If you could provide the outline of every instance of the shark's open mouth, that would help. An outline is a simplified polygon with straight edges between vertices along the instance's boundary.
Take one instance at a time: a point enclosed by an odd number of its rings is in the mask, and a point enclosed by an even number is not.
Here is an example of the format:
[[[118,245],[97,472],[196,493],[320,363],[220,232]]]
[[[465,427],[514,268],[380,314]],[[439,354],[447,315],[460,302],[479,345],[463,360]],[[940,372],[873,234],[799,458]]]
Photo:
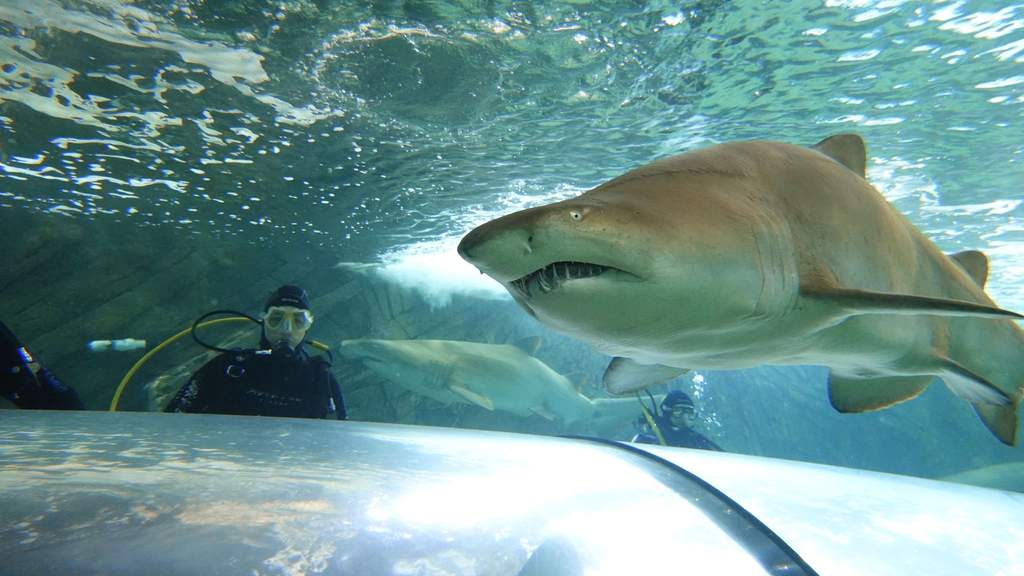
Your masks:
[[[615,268],[591,263],[562,261],[553,263],[511,282],[511,286],[525,297],[532,297],[534,290],[538,290],[542,293],[548,293],[554,290],[566,281],[599,276],[612,271],[625,272]]]

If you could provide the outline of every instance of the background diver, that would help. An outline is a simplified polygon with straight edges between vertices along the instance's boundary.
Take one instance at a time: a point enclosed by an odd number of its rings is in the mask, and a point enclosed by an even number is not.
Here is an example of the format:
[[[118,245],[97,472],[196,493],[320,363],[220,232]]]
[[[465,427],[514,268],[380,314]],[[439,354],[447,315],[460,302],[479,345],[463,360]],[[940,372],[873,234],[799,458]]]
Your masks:
[[[4,323],[0,321],[0,394],[19,408],[28,409],[83,410],[84,406],[76,391],[59,380],[54,374],[37,362],[27,348]]]
[[[263,307],[262,331],[258,349],[226,350],[202,366],[177,393],[165,407],[163,412],[182,412],[291,417],[347,419],[347,413],[339,384],[331,372],[329,361],[321,356],[310,356],[304,349],[306,334],[314,320],[307,293],[299,286],[285,285],[273,292]]]
[[[719,451],[723,451],[721,447],[693,428],[695,417],[695,406],[691,398],[684,392],[680,390],[671,390],[662,401],[660,412],[656,411],[652,415],[644,408],[645,414],[643,418],[649,419],[644,430],[636,435],[631,441],[637,443],[656,444]]]

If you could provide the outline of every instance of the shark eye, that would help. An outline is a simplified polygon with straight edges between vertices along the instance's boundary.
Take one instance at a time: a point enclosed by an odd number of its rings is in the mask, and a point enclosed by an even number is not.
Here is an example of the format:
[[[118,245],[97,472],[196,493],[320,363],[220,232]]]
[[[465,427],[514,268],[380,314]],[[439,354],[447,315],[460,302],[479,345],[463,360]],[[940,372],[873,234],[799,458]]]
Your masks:
[[[570,212],[570,216],[573,220],[578,221],[582,219],[583,218],[583,214],[581,211],[577,210],[571,210]]]

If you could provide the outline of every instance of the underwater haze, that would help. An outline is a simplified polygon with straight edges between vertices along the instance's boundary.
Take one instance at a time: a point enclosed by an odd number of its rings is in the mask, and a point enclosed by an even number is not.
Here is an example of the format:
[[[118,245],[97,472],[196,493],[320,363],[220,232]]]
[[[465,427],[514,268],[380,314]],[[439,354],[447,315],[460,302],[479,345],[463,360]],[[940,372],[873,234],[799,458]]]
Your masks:
[[[0,269],[0,315],[65,379],[80,389],[89,408],[106,409],[118,380],[142,352],[91,353],[85,347],[90,339],[134,337],[154,345],[208,310],[227,307],[255,312],[270,288],[295,281],[309,289],[318,315],[311,335],[333,346],[352,338],[449,339],[499,344],[541,335],[537,357],[596,397],[607,358],[532,321],[500,288],[460,259],[454,246],[474,226],[509,212],[567,198],[654,159],[730,140],[767,139],[810,145],[836,132],[859,132],[868,144],[868,179],[945,252],[979,248],[991,258],[987,292],[1004,308],[1024,312],[1024,5],[992,1],[841,0],[644,2],[392,1],[124,1],[0,0],[0,234],[8,260]],[[704,430],[728,450],[938,477],[1022,458],[991,437],[969,407],[938,384],[917,400],[875,414],[837,415],[827,402],[823,368],[772,368],[710,373],[699,369],[669,384],[697,395]],[[567,433],[548,418],[519,416],[424,398],[343,358],[334,364],[355,419],[554,433]],[[195,347],[156,358],[125,393],[124,409],[155,410],[206,357]],[[635,432],[627,419],[588,432],[623,439]]]

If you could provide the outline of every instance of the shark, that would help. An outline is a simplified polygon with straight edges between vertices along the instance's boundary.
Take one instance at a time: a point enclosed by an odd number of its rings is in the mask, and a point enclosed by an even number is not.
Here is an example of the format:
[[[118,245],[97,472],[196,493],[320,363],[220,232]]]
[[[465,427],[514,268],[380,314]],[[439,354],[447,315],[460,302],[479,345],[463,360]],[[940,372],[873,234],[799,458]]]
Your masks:
[[[1017,461],[999,463],[977,468],[965,470],[939,478],[941,480],[1015,492],[1024,492],[1024,462]]]
[[[505,287],[518,304],[546,326],[583,341],[612,358],[602,378],[607,390],[618,395],[673,378],[691,368],[740,369],[763,364],[828,366],[828,393],[832,406],[843,414],[877,410],[917,397],[937,378],[972,406],[988,429],[1003,443],[1015,445],[1024,372],[1024,334],[1016,322],[1023,316],[1000,308],[984,291],[989,259],[979,250],[946,255],[867,181],[867,150],[858,134],[837,134],[810,146],[765,140],[726,142],[654,161],[610,180],[573,198],[508,214],[478,226],[460,239],[459,255]]]
[[[359,361],[380,376],[418,395],[428,397],[447,405],[458,404],[475,405],[490,411],[501,411],[524,417],[538,415],[550,421],[559,421],[566,427],[589,424],[621,424],[641,413],[636,400],[617,398],[590,398],[579,392],[570,380],[527,351],[536,347],[533,343],[525,342],[520,345],[483,343],[453,340],[407,339],[350,339],[341,341],[340,352],[343,357]]]

